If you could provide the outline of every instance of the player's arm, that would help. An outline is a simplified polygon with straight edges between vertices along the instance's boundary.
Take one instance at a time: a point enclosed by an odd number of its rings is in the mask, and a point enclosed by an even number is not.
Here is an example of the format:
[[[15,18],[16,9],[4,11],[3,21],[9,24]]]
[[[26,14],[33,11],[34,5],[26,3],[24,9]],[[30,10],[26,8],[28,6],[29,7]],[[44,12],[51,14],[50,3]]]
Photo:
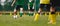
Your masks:
[[[13,6],[16,1],[17,0],[13,0],[13,3],[10,5]]]

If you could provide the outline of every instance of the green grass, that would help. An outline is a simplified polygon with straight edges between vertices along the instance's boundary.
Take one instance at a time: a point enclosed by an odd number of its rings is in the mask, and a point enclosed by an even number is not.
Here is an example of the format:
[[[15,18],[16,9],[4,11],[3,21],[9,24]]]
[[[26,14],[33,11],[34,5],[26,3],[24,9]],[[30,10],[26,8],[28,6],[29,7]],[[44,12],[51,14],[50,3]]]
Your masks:
[[[48,18],[47,20],[48,16],[44,16],[42,15],[39,19],[39,21],[35,22],[34,21],[34,16],[23,15],[23,17],[19,17],[16,19],[15,20],[12,16],[8,15],[4,15],[0,16],[0,26],[60,26],[60,16],[57,16],[57,24],[56,25],[48,24],[47,25],[48,21]]]

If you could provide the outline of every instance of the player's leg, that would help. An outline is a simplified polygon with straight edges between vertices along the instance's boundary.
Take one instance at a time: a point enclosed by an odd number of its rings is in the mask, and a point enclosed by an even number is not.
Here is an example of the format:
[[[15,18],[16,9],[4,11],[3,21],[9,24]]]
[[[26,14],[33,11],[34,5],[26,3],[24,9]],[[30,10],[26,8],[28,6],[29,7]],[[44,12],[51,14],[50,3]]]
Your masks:
[[[42,13],[43,8],[44,9],[45,4],[40,4],[40,9],[39,7],[38,14],[39,12],[41,16]]]
[[[38,21],[39,18],[42,11],[42,9],[44,6],[44,4],[41,4],[39,9],[35,16],[34,21]]]
[[[39,19],[40,14],[38,13],[36,13],[34,20],[34,21],[38,21]]]
[[[45,4],[46,11],[48,12],[50,11],[50,4]],[[48,21],[49,21],[51,16],[49,15],[49,17],[48,17]],[[50,14],[50,13],[49,14]]]
[[[15,9],[14,10],[14,15],[16,19],[17,17],[17,12],[19,9],[19,5],[16,5]]]
[[[34,14],[34,9],[32,7],[31,12],[32,17]]]
[[[33,16],[34,12],[33,6],[30,6],[29,16]]]
[[[29,16],[31,16],[31,12],[32,8],[30,5]]]
[[[42,10],[40,9],[39,9],[35,16],[34,21],[38,21],[41,14],[42,14]]]
[[[35,15],[34,21],[38,21],[40,16],[40,8],[37,13]]]

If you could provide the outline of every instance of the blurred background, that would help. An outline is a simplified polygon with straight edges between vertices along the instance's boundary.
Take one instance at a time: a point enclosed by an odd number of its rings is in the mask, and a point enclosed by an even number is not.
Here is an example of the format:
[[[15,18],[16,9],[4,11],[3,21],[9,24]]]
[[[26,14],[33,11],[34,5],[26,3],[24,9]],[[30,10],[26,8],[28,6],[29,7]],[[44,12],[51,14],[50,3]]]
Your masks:
[[[0,1],[0,11],[13,11],[16,5],[15,3],[13,7],[11,5],[13,1],[14,0],[5,0],[4,4],[6,5],[2,6],[1,4],[1,0]],[[40,6],[40,0],[33,0],[34,4],[34,8],[37,12]],[[26,12],[28,10],[28,6],[29,0],[23,0],[21,1],[25,4],[22,4],[23,7]],[[60,11],[60,6],[59,2],[60,0],[57,1],[55,0],[57,2],[53,2],[57,4],[56,5],[58,4],[59,5],[54,7],[57,9],[55,10]],[[45,11],[47,9],[44,8],[43,10]]]
[[[31,13],[32,16],[29,16],[30,13],[26,13],[25,12],[22,14],[24,16],[20,17],[20,14],[19,14],[20,12],[18,11],[18,13],[17,13],[18,16],[17,19],[15,19],[13,18],[13,12],[16,7],[16,4],[14,4],[14,6],[11,6],[12,3],[14,0],[0,0],[0,26],[60,26],[60,0],[51,0],[53,2],[54,1],[55,4],[55,8],[56,8],[57,12],[56,14],[57,14],[57,17],[56,16],[57,24],[56,25],[52,25],[50,24],[50,25],[46,23],[48,22],[48,14],[49,14],[49,12],[46,12],[47,9],[46,9],[46,6],[43,7],[44,9],[43,10],[44,13],[39,17],[39,21],[36,22],[34,22],[34,17],[35,15],[34,14],[35,14],[35,11],[38,11],[40,7],[40,0],[34,0],[31,2],[31,0],[21,0],[20,4],[21,3],[21,6],[23,6],[24,11],[26,11],[27,12],[28,11],[29,12],[29,7],[28,4],[30,3],[32,5],[31,7],[34,7],[32,9],[34,9],[34,13]],[[5,2],[3,3],[3,2]],[[31,3],[30,2],[31,2]],[[51,3],[50,3],[51,4]],[[49,10],[49,9],[48,10]],[[27,14],[27,15],[26,15]]]

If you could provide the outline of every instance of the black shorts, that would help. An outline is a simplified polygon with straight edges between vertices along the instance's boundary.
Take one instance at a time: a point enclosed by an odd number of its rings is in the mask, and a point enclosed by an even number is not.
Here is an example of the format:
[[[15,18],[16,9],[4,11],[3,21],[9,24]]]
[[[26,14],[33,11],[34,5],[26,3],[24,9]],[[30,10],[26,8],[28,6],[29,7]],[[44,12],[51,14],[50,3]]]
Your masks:
[[[39,13],[38,13],[39,15],[41,14]]]
[[[24,7],[21,5],[17,5],[16,8],[16,10],[21,10],[19,9]]]
[[[56,12],[51,12],[51,14],[56,14]]]
[[[30,7],[30,11],[34,11],[33,7]]]
[[[42,9],[46,8],[44,9],[47,9],[48,12],[50,9],[50,4],[40,4],[40,8]]]

